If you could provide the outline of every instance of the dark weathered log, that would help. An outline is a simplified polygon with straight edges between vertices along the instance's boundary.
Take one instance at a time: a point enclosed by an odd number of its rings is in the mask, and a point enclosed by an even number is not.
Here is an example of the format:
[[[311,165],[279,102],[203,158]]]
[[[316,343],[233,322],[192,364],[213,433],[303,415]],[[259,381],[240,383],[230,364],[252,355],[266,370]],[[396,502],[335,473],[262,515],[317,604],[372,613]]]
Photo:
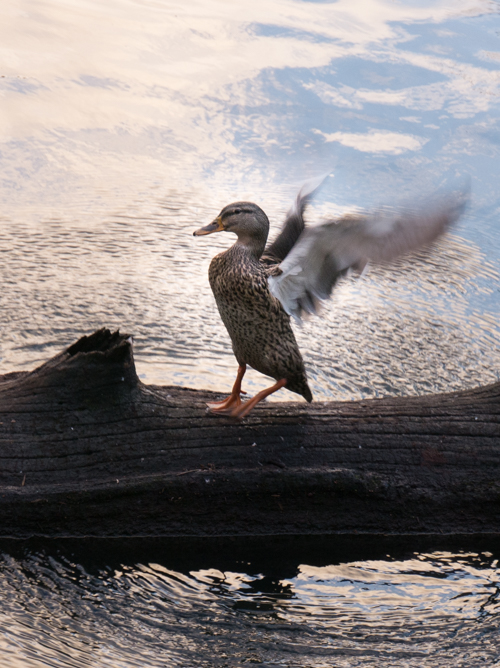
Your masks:
[[[391,398],[350,402],[262,404],[242,422],[207,414],[205,404],[215,393],[171,387],[146,386],[137,379],[129,337],[101,329],[32,372],[8,374],[0,378],[0,535],[249,535],[289,533],[300,534],[347,532],[392,533],[427,532],[483,532],[500,531],[500,384],[452,394],[406,398]]]

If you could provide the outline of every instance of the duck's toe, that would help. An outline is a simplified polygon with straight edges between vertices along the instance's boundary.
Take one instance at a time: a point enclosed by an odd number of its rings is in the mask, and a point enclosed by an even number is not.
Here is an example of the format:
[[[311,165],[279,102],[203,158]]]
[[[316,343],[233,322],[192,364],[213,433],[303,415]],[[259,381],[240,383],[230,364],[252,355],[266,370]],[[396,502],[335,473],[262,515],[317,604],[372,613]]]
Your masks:
[[[207,403],[207,407],[211,413],[230,414],[233,410],[238,408],[242,403],[240,396],[236,396],[232,394],[224,400],[219,402],[215,402]]]

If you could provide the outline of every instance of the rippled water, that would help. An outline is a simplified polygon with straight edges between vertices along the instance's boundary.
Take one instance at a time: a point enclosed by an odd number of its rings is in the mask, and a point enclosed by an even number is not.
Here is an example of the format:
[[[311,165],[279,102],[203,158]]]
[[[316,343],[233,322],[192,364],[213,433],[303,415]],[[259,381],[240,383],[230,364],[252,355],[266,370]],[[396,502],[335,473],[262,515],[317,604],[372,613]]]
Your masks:
[[[500,576],[498,539],[476,540],[476,549],[443,548],[438,539],[420,539],[420,551],[413,551],[400,540],[337,537],[333,540],[268,540],[266,545],[234,543],[182,546],[160,541],[59,541],[40,548],[33,544],[3,544],[0,560],[1,623],[0,644],[3,665],[13,668],[38,668],[44,666],[96,667],[225,666],[257,665],[314,668],[457,666],[467,668],[500,666]]]
[[[449,391],[499,379],[499,267],[500,249],[498,181],[500,145],[500,4],[491,0],[461,0],[433,2],[258,0],[248,3],[207,0],[181,3],[177,0],[97,1],[13,0],[0,8],[0,255],[0,372],[32,368],[95,327],[118,327],[135,335],[138,372],[148,382],[227,390],[235,375],[235,361],[207,282],[209,258],[232,242],[226,235],[194,240],[190,233],[232,200],[245,198],[259,202],[271,217],[274,234],[302,181],[327,170],[334,174],[307,215],[312,222],[358,207],[369,207],[419,195],[469,174],[474,198],[458,227],[430,258],[403,261],[395,269],[373,270],[363,279],[344,281],[322,314],[297,332],[317,399]],[[248,374],[250,392],[269,383],[259,373]]]
[[[138,373],[148,382],[228,390],[237,367],[207,283],[209,259],[232,241],[222,235],[194,240],[191,233],[233,199],[253,199],[270,215],[274,235],[299,186],[308,178],[328,171],[333,174],[307,215],[311,222],[350,210],[397,202],[471,175],[472,201],[459,225],[429,257],[418,256],[341,284],[322,314],[297,332],[316,399],[448,391],[499,379],[500,139],[500,6],[496,0],[391,1],[387,0],[255,0],[251,2],[155,0],[3,0],[0,13],[0,373],[33,367],[99,326],[118,327],[134,335]],[[380,538],[357,550],[337,539],[318,557],[309,550],[277,549],[274,541],[258,559],[246,544],[225,547],[128,544],[4,544],[0,570],[0,663],[10,668],[49,666],[234,666],[248,664],[331,668],[347,666],[490,667],[499,665],[498,546],[419,546],[393,547]],[[267,386],[267,379],[248,373],[249,391]]]

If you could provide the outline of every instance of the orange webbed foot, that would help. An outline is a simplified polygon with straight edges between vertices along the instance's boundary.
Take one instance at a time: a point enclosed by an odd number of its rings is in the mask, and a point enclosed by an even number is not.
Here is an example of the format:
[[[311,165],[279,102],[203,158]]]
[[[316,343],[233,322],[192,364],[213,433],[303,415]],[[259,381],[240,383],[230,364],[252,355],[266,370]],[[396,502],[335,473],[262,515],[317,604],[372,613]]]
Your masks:
[[[207,403],[208,408],[211,413],[230,414],[232,410],[236,409],[242,404],[240,394],[245,394],[247,393],[241,390],[241,383],[246,370],[246,365],[239,365],[237,376],[230,395],[225,399],[221,401]]]
[[[258,403],[271,394],[286,386],[287,380],[283,378],[271,387],[261,391],[251,399],[243,403],[242,401],[231,410],[227,412],[230,416],[238,419],[242,419],[248,415],[255,406]]]
[[[216,402],[207,403],[207,406],[210,412],[217,413],[226,413],[230,414],[232,410],[237,409],[242,403],[241,399],[239,394],[235,395],[231,394],[231,395],[222,401]],[[246,394],[245,392],[241,392],[242,394]]]

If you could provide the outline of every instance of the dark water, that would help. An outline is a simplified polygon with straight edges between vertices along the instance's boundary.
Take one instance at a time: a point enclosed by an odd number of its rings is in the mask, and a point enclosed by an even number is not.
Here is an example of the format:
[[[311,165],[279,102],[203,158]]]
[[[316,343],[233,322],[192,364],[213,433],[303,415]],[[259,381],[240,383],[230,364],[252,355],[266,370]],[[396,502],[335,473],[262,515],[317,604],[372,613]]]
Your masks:
[[[500,542],[499,538],[417,538],[406,539],[338,537],[331,539],[278,539],[175,543],[159,540],[114,540],[46,541],[41,544],[2,541],[0,565],[0,648],[3,666],[25,668],[48,666],[93,667],[241,666],[245,665],[319,667],[474,667],[500,665]]]
[[[365,278],[343,282],[320,317],[296,331],[316,399],[412,394],[459,389],[497,380],[500,372],[499,277],[500,243],[500,4],[495,0],[341,0],[335,1],[115,0],[2,0],[0,14],[0,373],[33,368],[96,327],[107,326],[134,334],[137,371],[146,382],[228,390],[234,378],[235,362],[205,276],[211,256],[231,243],[220,235],[194,240],[191,233],[233,199],[255,200],[270,216],[275,233],[298,188],[306,179],[329,171],[333,175],[308,213],[310,222],[351,210],[398,202],[470,176],[472,196],[466,215],[430,257],[402,261],[390,270],[372,269]],[[139,543],[3,543],[0,582],[0,666],[7,668],[105,666],[235,666],[253,664],[310,668],[500,666],[498,541],[423,542],[415,538],[400,546],[380,538],[365,542],[334,541],[317,549],[268,542],[266,553],[249,544],[185,545]],[[248,373],[249,392],[267,386],[267,379]]]

